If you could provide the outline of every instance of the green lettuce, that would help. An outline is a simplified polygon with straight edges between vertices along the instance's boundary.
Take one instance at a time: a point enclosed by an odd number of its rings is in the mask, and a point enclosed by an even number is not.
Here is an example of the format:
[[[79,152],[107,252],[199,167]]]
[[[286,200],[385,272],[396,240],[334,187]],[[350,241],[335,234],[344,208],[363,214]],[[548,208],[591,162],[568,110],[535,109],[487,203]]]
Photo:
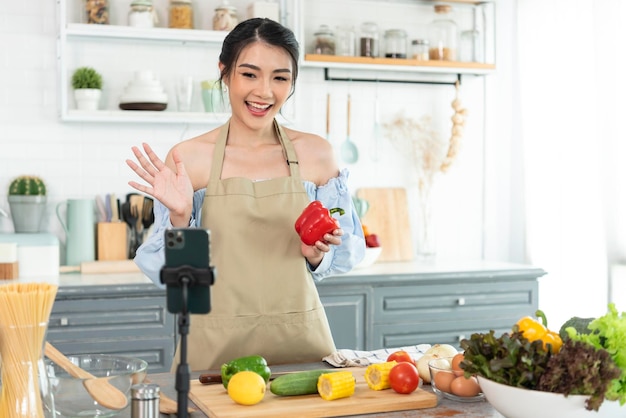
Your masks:
[[[598,349],[604,349],[608,351],[615,364],[621,369],[621,373],[620,377],[613,379],[605,395],[606,399],[620,402],[620,406],[626,404],[626,313],[619,313],[613,303],[609,303],[607,314],[592,321],[588,327],[591,332],[588,334],[577,333],[574,328],[567,328],[568,335],[572,340],[586,342],[591,344]]]

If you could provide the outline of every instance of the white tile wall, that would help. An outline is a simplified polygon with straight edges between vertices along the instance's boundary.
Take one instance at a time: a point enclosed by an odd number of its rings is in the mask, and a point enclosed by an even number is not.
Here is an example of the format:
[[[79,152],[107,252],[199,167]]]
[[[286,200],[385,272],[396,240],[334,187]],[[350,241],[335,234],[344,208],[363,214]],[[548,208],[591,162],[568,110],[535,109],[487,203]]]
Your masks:
[[[61,86],[57,86],[56,53],[57,20],[55,3],[45,0],[33,0],[28,2],[0,2],[0,207],[7,212],[6,190],[11,179],[20,174],[38,174],[47,181],[49,193],[48,215],[44,227],[64,240],[64,233],[53,211],[57,203],[70,197],[92,197],[98,194],[113,193],[124,195],[131,191],[127,183],[134,175],[123,161],[132,156],[130,146],[147,141],[163,156],[175,142],[198,134],[210,127],[195,125],[104,123],[63,123],[58,118],[57,100]],[[415,213],[415,187],[406,163],[387,141],[383,139],[379,162],[371,160],[369,148],[372,140],[373,99],[378,91],[384,122],[399,112],[417,119],[426,113],[432,115],[443,135],[449,135],[454,89],[448,86],[426,86],[386,83],[324,82],[321,69],[302,69],[294,102],[294,127],[324,135],[326,93],[332,93],[331,140],[337,145],[345,136],[345,102],[348,92],[353,96],[352,137],[360,147],[362,159],[351,167],[351,188],[367,186],[401,186],[409,188],[411,209]],[[463,78],[462,99],[470,112],[459,158],[450,172],[440,177],[437,184],[437,217],[439,254],[443,257],[472,259],[482,257],[484,233],[484,124],[485,78],[468,76]],[[106,106],[113,108],[129,74],[141,64],[149,65],[166,77],[180,70],[173,64],[186,65],[184,58],[168,55],[157,61],[140,60],[141,50],[121,47],[117,56],[98,56],[98,49],[83,52],[98,62],[99,69],[106,75]],[[0,217],[0,232],[12,232],[10,219]],[[123,16],[129,2],[115,1],[116,13]],[[194,67],[191,72],[199,77],[214,70]],[[119,62],[125,62],[129,73],[120,72]]]

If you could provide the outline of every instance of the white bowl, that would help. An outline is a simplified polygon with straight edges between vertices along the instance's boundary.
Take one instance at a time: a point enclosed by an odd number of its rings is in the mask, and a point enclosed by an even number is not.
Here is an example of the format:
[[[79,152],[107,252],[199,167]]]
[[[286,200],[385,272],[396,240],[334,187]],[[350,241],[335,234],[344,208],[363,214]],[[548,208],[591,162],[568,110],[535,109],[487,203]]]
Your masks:
[[[368,267],[372,265],[376,262],[380,255],[382,251],[382,247],[367,247],[365,250],[365,255],[362,261],[357,265],[353,268],[363,268]]]
[[[494,382],[478,375],[480,386],[489,403],[499,412],[507,418],[554,418],[554,416],[572,418],[626,418],[626,406],[620,407],[619,402],[604,400],[598,412],[585,409],[585,400],[589,397],[582,395],[571,395],[567,397],[561,394],[519,388]]]

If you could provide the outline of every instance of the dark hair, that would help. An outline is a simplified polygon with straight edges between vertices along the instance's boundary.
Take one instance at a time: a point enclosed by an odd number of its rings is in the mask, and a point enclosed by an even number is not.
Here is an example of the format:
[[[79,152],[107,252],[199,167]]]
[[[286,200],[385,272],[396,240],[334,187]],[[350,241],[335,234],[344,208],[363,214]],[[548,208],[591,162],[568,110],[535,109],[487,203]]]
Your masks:
[[[224,67],[220,75],[220,81],[231,72],[242,50],[247,46],[255,42],[264,42],[270,45],[283,48],[289,55],[291,59],[293,68],[292,81],[292,94],[295,87],[295,84],[298,74],[299,45],[292,31],[279,23],[267,18],[252,18],[241,22],[234,28],[230,32],[224,40],[221,52],[219,58]]]

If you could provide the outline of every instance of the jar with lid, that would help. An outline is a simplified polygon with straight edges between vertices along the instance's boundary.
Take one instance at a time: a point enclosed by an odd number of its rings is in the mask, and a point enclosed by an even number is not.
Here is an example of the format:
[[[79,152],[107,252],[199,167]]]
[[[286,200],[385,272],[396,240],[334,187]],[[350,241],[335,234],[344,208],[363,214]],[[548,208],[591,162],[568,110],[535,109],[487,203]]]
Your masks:
[[[411,58],[415,60],[422,61],[429,61],[429,41],[426,39],[413,39],[411,42]]]
[[[460,61],[469,62],[484,62],[484,56],[480,31],[474,29],[461,32],[460,43]]]
[[[128,16],[128,25],[134,27],[149,28],[153,27],[156,22],[156,15],[152,4],[152,0],[135,0],[131,2],[130,9]]]
[[[192,5],[191,0],[170,0],[169,13],[169,27],[172,28],[189,29],[193,29],[193,9]]]
[[[457,58],[458,28],[456,23],[452,18],[452,8],[448,5],[435,5],[436,18],[429,24],[428,28],[430,45],[429,54],[430,60],[436,60],[455,61]]]
[[[328,25],[321,25],[314,34],[315,38],[314,45],[314,54],[331,55],[335,55],[335,38],[333,32]]]
[[[385,41],[385,58],[396,58],[407,59],[407,34],[405,30],[399,29],[391,29],[386,31],[384,37]]]
[[[360,56],[367,57],[378,57],[379,55],[378,47],[379,41],[379,32],[378,25],[374,22],[366,22],[361,25],[360,30],[360,36],[359,40],[360,48]]]
[[[220,31],[230,31],[237,25],[238,21],[237,12],[237,8],[230,5],[228,0],[223,0],[221,4],[216,8],[213,18],[212,25],[213,30]]]
[[[86,0],[85,3],[86,23],[90,24],[109,24],[109,9],[108,0]]]

